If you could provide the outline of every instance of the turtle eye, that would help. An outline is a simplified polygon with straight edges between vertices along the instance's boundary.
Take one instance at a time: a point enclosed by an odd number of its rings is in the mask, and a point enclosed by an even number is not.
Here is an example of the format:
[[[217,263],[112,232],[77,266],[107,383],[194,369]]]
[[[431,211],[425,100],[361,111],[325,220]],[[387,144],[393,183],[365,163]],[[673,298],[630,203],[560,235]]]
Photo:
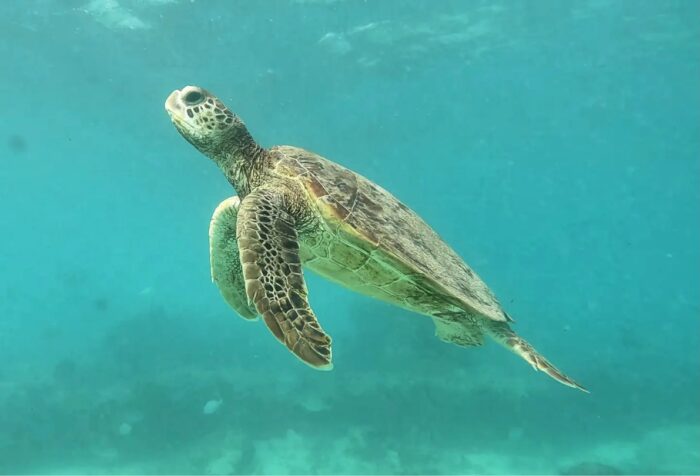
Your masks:
[[[198,104],[204,100],[204,96],[201,92],[197,91],[190,91],[183,98],[185,102],[189,105],[194,105]]]

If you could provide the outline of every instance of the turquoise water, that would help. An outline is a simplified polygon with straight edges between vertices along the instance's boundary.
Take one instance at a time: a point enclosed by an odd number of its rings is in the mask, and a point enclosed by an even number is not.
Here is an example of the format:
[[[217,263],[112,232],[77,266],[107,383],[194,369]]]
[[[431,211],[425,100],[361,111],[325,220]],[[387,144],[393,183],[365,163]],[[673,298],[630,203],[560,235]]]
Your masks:
[[[0,3],[0,224],[0,473],[411,474],[561,474],[700,473],[700,55],[700,5],[694,1],[407,1],[10,0]],[[162,107],[169,92],[190,83],[208,87],[243,118],[261,145],[292,144],[313,150],[376,181],[421,214],[483,277],[516,321],[516,329],[561,368],[592,390],[590,396],[555,383],[494,343],[468,350],[439,342],[430,319],[363,297],[307,273],[311,304],[334,341],[334,371],[314,373],[280,346],[261,322],[245,323],[226,306],[209,277],[207,228],[214,207],[234,192],[215,166],[178,136]]]

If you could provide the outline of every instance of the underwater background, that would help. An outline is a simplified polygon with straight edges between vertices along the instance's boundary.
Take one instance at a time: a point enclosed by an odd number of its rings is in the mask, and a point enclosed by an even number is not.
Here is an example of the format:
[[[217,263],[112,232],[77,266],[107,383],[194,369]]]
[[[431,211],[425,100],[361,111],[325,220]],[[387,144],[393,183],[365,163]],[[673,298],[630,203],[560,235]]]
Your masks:
[[[700,473],[700,5],[697,1],[209,0],[6,0],[0,10],[0,473],[161,473],[250,474],[311,473],[559,474]],[[352,293],[307,272],[311,303],[334,344],[334,371],[317,373],[300,363],[259,323],[247,323],[227,307],[209,276],[207,225],[217,203],[234,193],[216,166],[179,137],[162,108],[168,93],[189,83],[207,87],[242,117],[261,145],[292,144],[313,150],[376,181],[418,212],[484,278],[516,321],[515,329],[566,372],[591,390],[590,396],[557,384],[493,342],[477,350],[440,343],[430,319]]]

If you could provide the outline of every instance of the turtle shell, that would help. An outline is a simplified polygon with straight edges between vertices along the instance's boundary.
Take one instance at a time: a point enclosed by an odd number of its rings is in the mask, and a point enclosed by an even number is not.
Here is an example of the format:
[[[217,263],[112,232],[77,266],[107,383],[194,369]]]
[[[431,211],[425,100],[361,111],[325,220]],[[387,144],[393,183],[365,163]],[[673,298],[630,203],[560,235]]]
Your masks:
[[[439,235],[414,212],[390,193],[362,176],[351,171],[318,155],[300,148],[288,146],[279,146],[272,149],[281,157],[276,167],[277,172],[300,181],[316,205],[319,213],[331,229],[365,248],[382,255],[382,261],[400,273],[410,275],[435,292],[446,296],[454,305],[470,314],[475,313],[497,321],[507,321],[511,320],[501,307],[497,299],[480,278]]]

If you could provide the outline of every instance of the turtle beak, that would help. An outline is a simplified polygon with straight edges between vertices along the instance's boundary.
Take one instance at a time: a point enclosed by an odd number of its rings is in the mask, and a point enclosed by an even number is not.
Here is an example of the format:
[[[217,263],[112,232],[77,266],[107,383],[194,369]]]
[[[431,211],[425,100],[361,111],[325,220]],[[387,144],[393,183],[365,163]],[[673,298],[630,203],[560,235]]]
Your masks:
[[[182,108],[180,100],[180,90],[174,90],[168,97],[165,102],[165,108],[168,113],[172,118],[175,113],[182,113]]]
[[[182,102],[180,90],[174,90],[167,98],[164,105],[167,113],[178,130],[184,127],[187,127],[187,121],[185,115],[185,108]]]

